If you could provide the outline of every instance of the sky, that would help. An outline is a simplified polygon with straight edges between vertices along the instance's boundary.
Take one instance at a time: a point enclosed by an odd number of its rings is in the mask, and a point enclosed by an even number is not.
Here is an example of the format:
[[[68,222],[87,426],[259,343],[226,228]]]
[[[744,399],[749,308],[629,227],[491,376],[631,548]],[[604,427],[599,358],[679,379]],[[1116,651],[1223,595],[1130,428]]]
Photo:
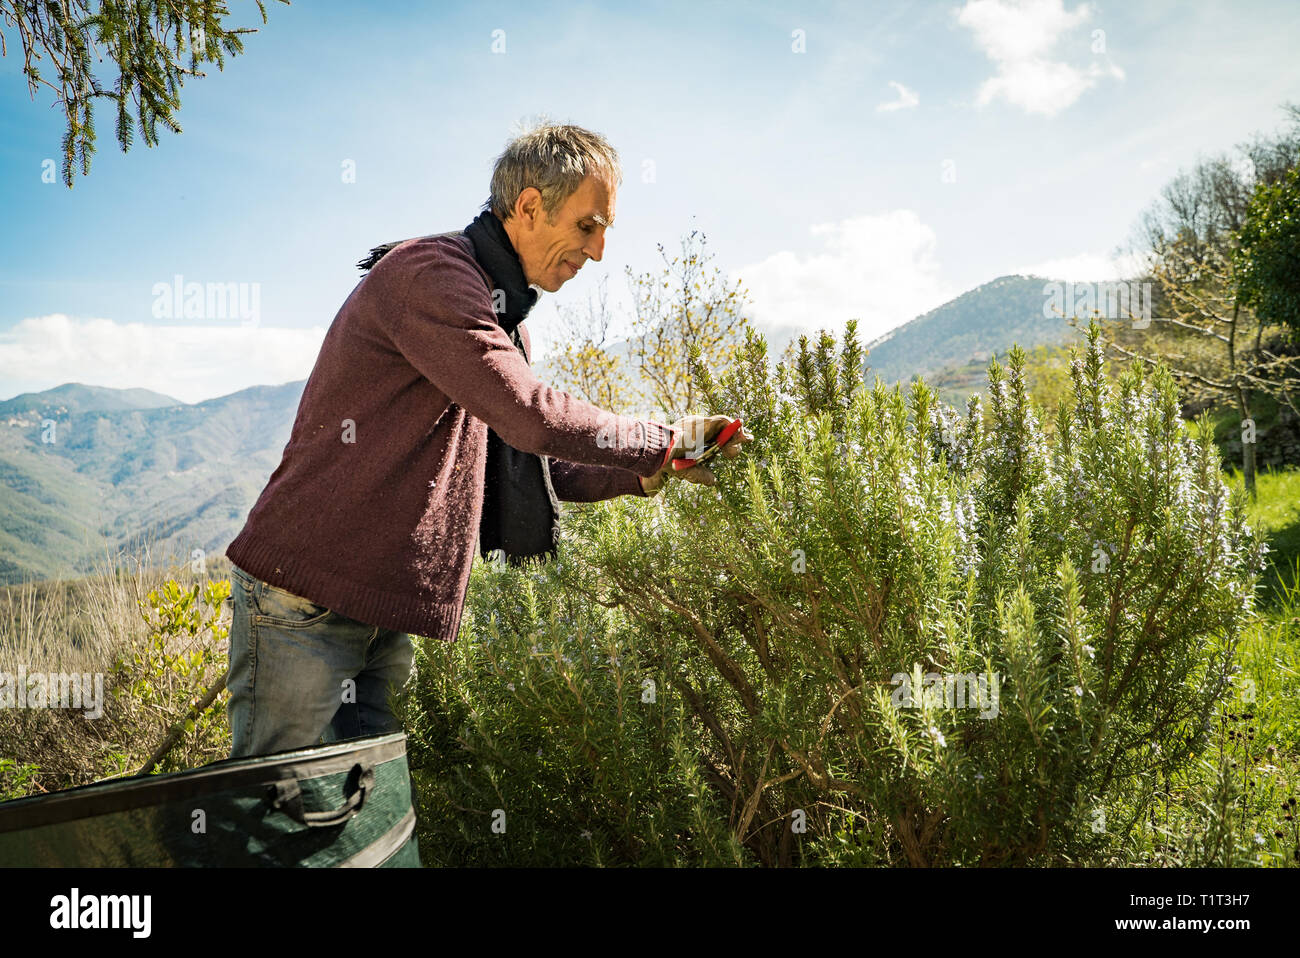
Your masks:
[[[1120,278],[1137,218],[1178,171],[1283,125],[1282,104],[1300,101],[1300,5],[1291,0],[1235,2],[1013,0],[817,3],[585,3],[269,2],[266,26],[251,0],[230,0],[228,25],[256,26],[242,52],[181,87],[180,135],[159,128],[159,145],[118,148],[112,110],[98,106],[92,169],[68,190],[58,173],[65,118],[50,89],[27,90],[17,30],[0,23],[9,51],[0,61],[0,399],[69,382],[152,389],[188,402],[307,377],[328,325],[361,276],[355,264],[374,244],[465,227],[486,201],[493,162],[511,137],[542,116],[599,131],[619,150],[624,176],[603,258],[538,303],[529,318],[537,363],[562,335],[561,310],[585,310],[604,278],[619,334],[631,316],[627,272],[656,271],[698,229],[715,266],[743,287],[753,323],[838,331],[853,317],[865,342],[984,282],[1015,272],[1083,282]],[[232,314],[185,315],[182,291],[190,284],[232,293]],[[117,78],[107,57],[95,73],[105,87]]]

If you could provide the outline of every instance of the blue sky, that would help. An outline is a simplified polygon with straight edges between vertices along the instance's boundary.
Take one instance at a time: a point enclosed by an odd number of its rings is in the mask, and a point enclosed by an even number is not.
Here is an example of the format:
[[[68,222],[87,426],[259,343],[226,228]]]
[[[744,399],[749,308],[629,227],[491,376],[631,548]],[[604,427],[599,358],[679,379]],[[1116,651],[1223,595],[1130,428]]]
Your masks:
[[[161,130],[158,147],[117,148],[112,111],[99,107],[92,171],[69,189],[42,181],[42,162],[57,157],[65,120],[47,88],[28,94],[15,30],[5,31],[10,53],[0,60],[0,162],[5,226],[0,241],[0,398],[69,381],[150,388],[190,401],[307,376],[325,329],[360,276],[354,264],[372,244],[465,226],[487,196],[492,162],[519,125],[541,114],[603,132],[621,153],[625,176],[603,259],[538,304],[529,321],[540,354],[559,336],[557,308],[582,308],[604,274],[615,309],[629,306],[624,269],[649,270],[693,228],[704,231],[716,265],[745,282],[755,322],[837,330],[853,316],[868,339],[1000,274],[1031,271],[1080,280],[1108,278],[1140,212],[1179,169],[1282,124],[1281,103],[1300,102],[1300,3],[1072,2],[644,3],[300,3],[268,3],[269,23],[245,38],[245,52],[183,85],[179,136]],[[257,293],[255,316],[196,318],[158,316],[158,287],[183,282],[237,284]],[[231,0],[232,23],[258,26],[253,2]]]

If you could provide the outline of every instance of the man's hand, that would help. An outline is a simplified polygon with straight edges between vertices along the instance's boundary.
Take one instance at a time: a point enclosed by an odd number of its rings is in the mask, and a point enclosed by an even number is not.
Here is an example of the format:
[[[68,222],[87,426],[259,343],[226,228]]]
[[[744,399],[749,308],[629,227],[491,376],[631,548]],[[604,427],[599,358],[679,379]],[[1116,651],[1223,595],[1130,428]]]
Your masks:
[[[716,477],[706,465],[698,465],[682,470],[673,470],[671,463],[674,458],[695,458],[703,452],[709,440],[715,437],[733,421],[731,416],[687,416],[673,425],[677,433],[677,441],[667,458],[665,467],[651,477],[638,477],[646,496],[655,496],[670,476],[706,485],[716,485]],[[742,427],[720,451],[718,455],[733,459],[741,453],[741,445],[752,440]]]

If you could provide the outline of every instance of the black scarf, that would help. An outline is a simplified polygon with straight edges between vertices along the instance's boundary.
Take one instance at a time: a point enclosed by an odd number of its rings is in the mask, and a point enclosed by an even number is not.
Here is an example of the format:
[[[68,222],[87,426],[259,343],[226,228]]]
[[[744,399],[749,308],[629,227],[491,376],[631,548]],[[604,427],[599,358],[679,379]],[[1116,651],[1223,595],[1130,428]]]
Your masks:
[[[548,458],[519,450],[507,444],[489,426],[483,509],[479,532],[479,553],[486,559],[499,548],[510,565],[557,554],[560,507],[551,482]],[[484,210],[461,232],[472,240],[477,262],[504,293],[505,309],[496,319],[524,355],[523,341],[518,329],[540,294],[526,282],[521,263],[501,221],[489,210]],[[403,240],[372,248],[370,255],[357,264],[365,272]]]

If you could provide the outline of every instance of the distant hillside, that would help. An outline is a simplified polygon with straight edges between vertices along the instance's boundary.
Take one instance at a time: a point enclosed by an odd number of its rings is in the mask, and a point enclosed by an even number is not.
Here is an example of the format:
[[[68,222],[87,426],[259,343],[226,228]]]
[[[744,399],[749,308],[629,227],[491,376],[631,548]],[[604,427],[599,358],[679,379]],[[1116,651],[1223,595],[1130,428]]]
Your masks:
[[[940,373],[950,374],[955,367],[967,367],[972,363],[982,370],[994,353],[1000,355],[1016,343],[1027,349],[1040,344],[1058,345],[1075,339],[1079,334],[1061,318],[1046,318],[1043,314],[1046,299],[1042,288],[1049,281],[1039,277],[1005,276],[982,285],[868,343],[867,376],[870,382],[876,374],[888,383],[905,382],[918,375],[929,381]]]
[[[143,538],[153,538],[155,551],[188,556],[194,547],[216,554],[234,537],[280,457],[288,438],[304,383],[260,386],[192,405],[143,390],[115,390],[69,384],[47,392],[22,395],[1,405],[0,426],[0,584],[88,571],[95,557]],[[42,442],[46,420],[54,420],[53,442]]]
[[[145,389],[116,389],[67,383],[52,389],[37,393],[25,393],[0,403],[0,421],[6,417],[34,411],[60,411],[68,413],[105,412],[129,409],[149,409],[182,404],[180,400]]]

